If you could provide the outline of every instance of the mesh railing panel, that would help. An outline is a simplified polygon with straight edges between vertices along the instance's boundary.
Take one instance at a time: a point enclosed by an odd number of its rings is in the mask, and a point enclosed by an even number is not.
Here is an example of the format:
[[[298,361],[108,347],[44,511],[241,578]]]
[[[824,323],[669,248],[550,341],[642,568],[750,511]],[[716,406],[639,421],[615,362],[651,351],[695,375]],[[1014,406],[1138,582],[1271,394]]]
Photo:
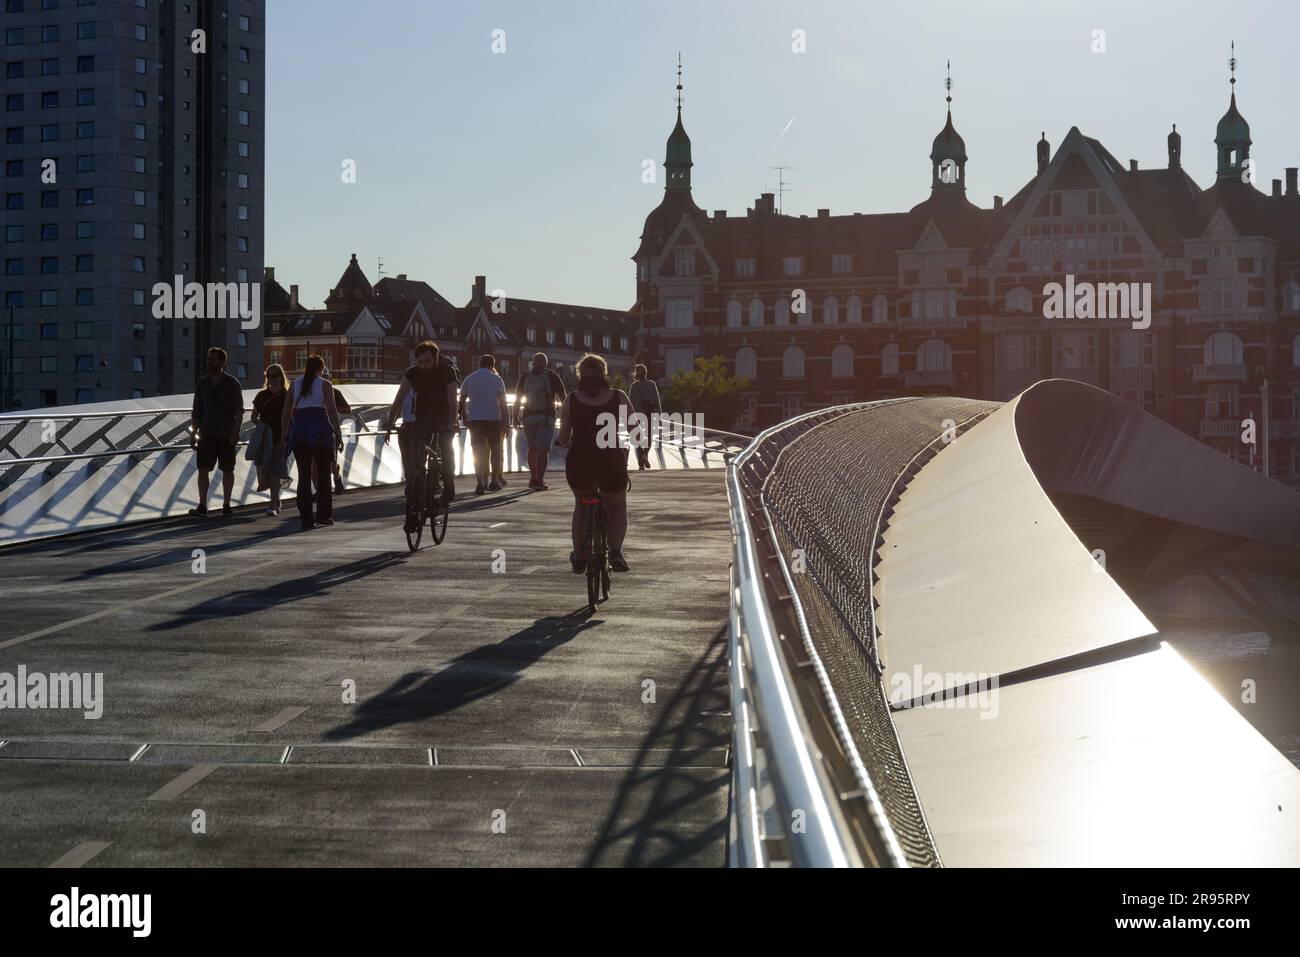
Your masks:
[[[854,746],[907,860],[913,866],[938,866],[939,859],[910,779],[889,711],[887,695],[876,664],[878,654],[870,584],[880,511],[893,495],[900,474],[945,431],[945,423],[960,424],[996,408],[996,403],[947,397],[906,399],[864,407],[838,409],[795,423],[773,436],[770,445],[748,461],[748,482],[761,483],[763,500],[806,618],[810,641],[822,662],[832,693],[847,723]],[[797,572],[796,549],[801,550],[805,572]]]

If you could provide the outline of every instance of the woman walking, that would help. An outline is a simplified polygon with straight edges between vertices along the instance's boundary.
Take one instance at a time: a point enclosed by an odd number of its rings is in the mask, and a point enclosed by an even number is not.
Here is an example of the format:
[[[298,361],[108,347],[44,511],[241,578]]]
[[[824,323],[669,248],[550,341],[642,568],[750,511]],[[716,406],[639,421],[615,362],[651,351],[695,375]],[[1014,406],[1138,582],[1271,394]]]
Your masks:
[[[644,432],[635,444],[639,470],[646,470],[650,468],[649,457],[650,436],[655,432],[652,428],[653,416],[661,411],[660,397],[656,382],[649,379],[647,367],[643,364],[637,364],[634,370],[634,382],[630,387],[628,396],[634,411],[646,415]]]
[[[273,364],[265,370],[264,387],[254,397],[253,404],[252,421],[263,425],[269,430],[273,452],[271,464],[265,465],[259,457],[256,470],[259,490],[269,489],[270,503],[266,511],[266,515],[279,515],[281,508],[281,494],[286,482],[286,467],[283,463],[283,416],[287,393],[284,369],[278,364]]]
[[[607,364],[601,356],[588,354],[578,363],[578,387],[564,402],[561,409],[561,425],[556,445],[569,448],[566,460],[566,478],[575,498],[572,526],[573,551],[570,557],[573,573],[585,572],[587,557],[582,540],[582,489],[594,484],[600,488],[608,518],[607,533],[610,566],[613,571],[624,572],[630,570],[622,551],[628,525],[626,495],[630,482],[627,469],[627,453],[618,437],[617,424],[621,407],[632,408],[628,395],[610,386]]]
[[[297,501],[303,530],[311,529],[320,525],[333,525],[331,483],[333,451],[342,449],[341,430],[332,386],[323,377],[324,363],[321,356],[315,354],[307,359],[303,376],[294,382],[285,405],[282,427],[297,465],[298,486]],[[313,503],[315,507],[315,518],[313,522]]]

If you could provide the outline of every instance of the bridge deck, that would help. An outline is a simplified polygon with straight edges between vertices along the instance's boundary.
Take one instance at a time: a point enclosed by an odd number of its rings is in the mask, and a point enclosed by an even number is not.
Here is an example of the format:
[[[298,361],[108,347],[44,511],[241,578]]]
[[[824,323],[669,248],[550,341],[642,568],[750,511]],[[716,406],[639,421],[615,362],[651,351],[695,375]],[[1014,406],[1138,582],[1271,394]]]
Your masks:
[[[103,672],[104,710],[98,721],[71,710],[4,710],[0,719],[0,865],[44,865],[68,858],[96,865],[433,865],[724,864],[728,733],[725,655],[728,527],[721,471],[635,474],[628,555],[634,572],[615,577],[612,601],[588,618],[582,579],[567,571],[569,496],[559,475],[546,495],[507,491],[454,505],[447,542],[409,555],[401,531],[399,493],[390,488],[349,493],[337,500],[336,527],[299,534],[290,508],[277,520],[251,509],[232,518],[174,522],[13,549],[0,557],[0,673]],[[356,682],[356,704],[342,701],[345,681]],[[197,809],[206,816],[206,835],[192,833]],[[206,571],[194,572],[195,549],[205,552]],[[505,574],[492,572],[494,557],[504,556]]]

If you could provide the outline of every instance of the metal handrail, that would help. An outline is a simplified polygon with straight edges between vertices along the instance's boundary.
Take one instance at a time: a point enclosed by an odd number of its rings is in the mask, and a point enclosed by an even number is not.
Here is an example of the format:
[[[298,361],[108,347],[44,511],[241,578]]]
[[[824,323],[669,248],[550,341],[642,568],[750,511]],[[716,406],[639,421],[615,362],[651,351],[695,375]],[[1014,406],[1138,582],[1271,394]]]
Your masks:
[[[745,508],[746,493],[739,473],[764,444],[779,432],[832,412],[838,416],[876,403],[863,403],[831,410],[817,410],[765,430],[727,464],[727,484],[733,536],[731,647],[734,730],[733,830],[736,846],[732,861],[745,866],[766,866],[768,861],[763,824],[755,806],[761,785],[755,749],[762,751],[778,805],[787,821],[795,810],[805,811],[805,832],[783,835],[794,863],[806,866],[861,866],[862,858],[835,786],[823,764],[795,688],[794,677],[782,647],[766,583],[772,579],[762,568],[755,548],[756,536]],[[877,793],[854,746],[845,718],[831,689],[824,666],[816,652],[792,578],[778,548],[775,560],[789,595],[780,596],[791,603],[804,650],[818,678],[818,690],[834,724],[835,737],[846,750],[870,819],[885,850],[887,865],[906,866],[905,856],[890,826]],[[770,534],[774,534],[771,516],[759,501]]]

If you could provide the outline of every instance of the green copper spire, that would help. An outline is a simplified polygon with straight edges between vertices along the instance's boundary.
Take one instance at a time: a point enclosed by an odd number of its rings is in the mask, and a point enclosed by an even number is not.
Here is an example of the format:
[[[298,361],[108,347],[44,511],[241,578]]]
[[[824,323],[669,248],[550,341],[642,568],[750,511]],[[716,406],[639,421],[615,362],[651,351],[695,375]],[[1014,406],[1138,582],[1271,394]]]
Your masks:
[[[1235,41],[1233,41],[1230,62],[1230,107],[1218,123],[1215,140],[1218,159],[1217,169],[1219,178],[1240,177],[1249,157],[1251,142],[1249,125],[1238,111],[1235,96],[1235,70],[1237,63],[1235,55]]]
[[[679,189],[689,191],[691,187],[691,168],[693,164],[691,157],[691,143],[682,123],[682,105],[681,56],[679,52],[677,74],[677,117],[676,124],[667,142],[665,165],[667,190]]]

